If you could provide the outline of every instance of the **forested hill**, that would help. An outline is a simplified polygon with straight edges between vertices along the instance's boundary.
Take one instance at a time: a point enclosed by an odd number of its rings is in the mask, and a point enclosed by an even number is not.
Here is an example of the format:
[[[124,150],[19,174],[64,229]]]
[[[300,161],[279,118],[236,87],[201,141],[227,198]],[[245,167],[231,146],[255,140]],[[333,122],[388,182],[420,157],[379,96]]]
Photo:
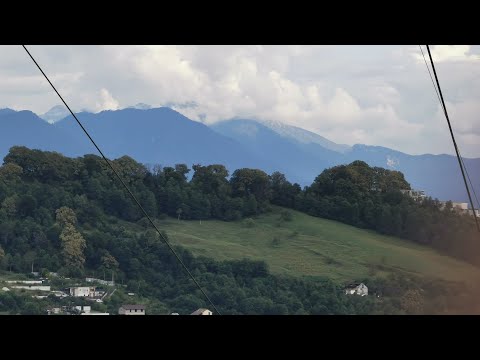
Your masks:
[[[146,223],[140,212],[99,156],[91,155],[75,158],[68,158],[56,153],[13,147],[0,168],[0,257],[2,267],[15,271],[28,271],[33,259],[37,267],[74,276],[81,276],[93,270],[106,269],[117,273],[117,279],[136,289],[145,296],[161,299],[166,308],[187,311],[206,304],[156,234],[146,227],[138,231]],[[297,184],[290,184],[281,173],[267,174],[259,169],[238,169],[230,176],[223,165],[193,166],[191,170],[184,164],[169,167],[149,169],[127,156],[112,161],[115,167],[149,213],[156,218],[171,216],[181,220],[196,219],[215,219],[231,221],[271,211],[271,204],[297,209],[315,216],[324,217],[427,244],[453,256],[478,264],[478,248],[471,219],[440,211],[438,203],[430,199],[419,205],[398,191],[410,187],[401,173],[373,167],[359,161],[325,170],[312,185],[303,189]],[[359,313],[407,311],[394,302],[377,303],[371,299],[354,299],[342,296],[342,286],[327,279],[314,281],[273,276],[264,262],[244,261],[220,262],[201,257],[194,257],[186,250],[179,248],[182,258],[212,295],[213,299],[225,313]],[[187,174],[192,171],[191,180],[187,180]],[[137,224],[130,228],[125,223]]]

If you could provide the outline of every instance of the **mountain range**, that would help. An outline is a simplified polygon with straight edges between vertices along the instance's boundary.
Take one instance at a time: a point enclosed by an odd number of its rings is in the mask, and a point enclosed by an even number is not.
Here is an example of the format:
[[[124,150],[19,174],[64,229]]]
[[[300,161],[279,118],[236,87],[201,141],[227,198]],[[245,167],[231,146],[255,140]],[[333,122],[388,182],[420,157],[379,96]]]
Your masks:
[[[360,144],[352,146],[337,144],[319,135],[300,128],[273,121],[259,121],[248,119],[232,119],[216,123],[210,126],[191,120],[168,107],[152,108],[145,104],[138,104],[134,107],[113,111],[103,111],[99,113],[79,112],[77,116],[106,155],[111,158],[128,155],[143,163],[170,166],[177,163],[194,164],[224,164],[232,173],[235,169],[245,167],[258,168],[270,173],[277,171],[284,173],[289,180],[303,186],[308,185],[326,168],[336,165],[349,163],[355,160],[362,160],[372,166],[377,166],[402,171],[412,187],[425,190],[428,195],[441,200],[467,201],[468,200],[456,157],[448,155],[411,155],[387,148]],[[11,146],[16,145],[63,153],[68,156],[79,156],[97,152],[71,115],[60,118],[67,110],[59,106],[40,116],[30,111],[0,110],[0,156],[5,156]],[[464,159],[475,188],[475,192],[480,193],[480,159]]]

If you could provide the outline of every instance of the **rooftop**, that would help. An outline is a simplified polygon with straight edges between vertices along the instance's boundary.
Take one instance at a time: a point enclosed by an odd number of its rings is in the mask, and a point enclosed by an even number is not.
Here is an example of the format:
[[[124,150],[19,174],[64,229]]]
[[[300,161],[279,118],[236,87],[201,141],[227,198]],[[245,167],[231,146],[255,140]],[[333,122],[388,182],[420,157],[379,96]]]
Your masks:
[[[145,310],[145,305],[123,305],[120,307],[126,310]]]
[[[207,309],[203,308],[199,308],[199,309],[195,311],[190,315],[199,315],[206,311],[210,311]]]

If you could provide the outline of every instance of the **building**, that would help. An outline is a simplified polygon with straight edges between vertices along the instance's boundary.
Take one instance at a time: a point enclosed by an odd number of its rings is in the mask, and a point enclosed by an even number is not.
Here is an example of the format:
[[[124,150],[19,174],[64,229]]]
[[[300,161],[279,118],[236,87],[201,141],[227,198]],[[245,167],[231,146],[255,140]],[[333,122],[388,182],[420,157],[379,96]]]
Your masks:
[[[480,217],[480,213],[479,209],[475,209],[472,211],[469,207],[468,203],[460,202],[451,202],[452,206],[451,211],[455,212],[459,214],[468,215],[473,216]],[[441,204],[440,208],[441,210],[445,210],[447,202],[443,202],[439,203]]]
[[[6,281],[7,283],[14,284],[16,283],[21,284],[36,285],[40,285],[44,282],[41,280],[13,280],[9,281]]]
[[[93,311],[92,312],[86,313],[82,313],[79,315],[110,315],[109,313],[105,313]]]
[[[345,294],[350,295],[356,294],[357,295],[364,296],[368,295],[368,289],[366,285],[362,283],[354,283],[347,285],[345,289]]]
[[[402,193],[407,195],[414,199],[416,201],[420,201],[426,198],[426,196],[425,191],[421,190],[400,190]]]
[[[190,314],[193,315],[211,315],[213,314],[212,311],[209,310],[204,308],[201,308],[197,310]]]
[[[143,305],[122,305],[119,309],[119,315],[145,315],[145,311],[146,307]]]
[[[47,309],[47,314],[50,315],[54,314],[58,314],[62,313],[62,309],[57,307],[53,307],[55,308]]]
[[[48,293],[51,289],[51,287],[49,286],[28,285],[27,285],[23,286],[12,286],[12,288],[17,289],[35,290],[40,291],[48,291]]]
[[[69,290],[70,296],[79,297],[93,297],[95,293],[95,287],[70,287]]]
[[[98,283],[104,285],[110,286],[114,286],[115,285],[114,281],[111,281],[103,280],[95,278],[90,278],[88,277],[84,280],[89,283]]]
[[[79,312],[77,313],[83,314],[81,313],[89,314],[91,311],[91,306],[74,306],[74,309]]]

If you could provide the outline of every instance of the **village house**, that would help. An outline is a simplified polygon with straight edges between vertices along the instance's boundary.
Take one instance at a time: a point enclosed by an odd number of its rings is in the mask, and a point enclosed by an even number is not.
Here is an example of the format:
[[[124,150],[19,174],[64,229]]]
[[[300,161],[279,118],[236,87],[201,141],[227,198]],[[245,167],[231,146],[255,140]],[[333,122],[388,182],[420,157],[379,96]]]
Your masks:
[[[146,309],[145,305],[122,305],[119,309],[119,315],[145,315],[145,309]]]
[[[69,290],[70,296],[79,297],[94,297],[95,291],[95,287],[70,287]]]
[[[354,283],[347,285],[345,289],[345,294],[350,295],[356,294],[357,295],[364,296],[368,295],[368,289],[366,285],[362,283]]]
[[[200,308],[197,310],[190,314],[193,315],[211,315],[213,314],[212,311],[209,310],[204,308]]]
[[[80,314],[85,313],[87,314],[91,312],[91,306],[83,306],[79,305],[81,306],[74,306],[74,309]]]
[[[460,214],[473,216],[480,217],[480,212],[477,208],[472,211],[472,209],[469,209],[468,203],[460,202],[451,202],[452,206],[451,211]],[[441,202],[440,203],[440,210],[445,210],[447,202],[443,201]]]
[[[414,199],[416,201],[420,201],[426,198],[426,196],[425,191],[421,190],[400,190],[402,193],[407,195]]]

